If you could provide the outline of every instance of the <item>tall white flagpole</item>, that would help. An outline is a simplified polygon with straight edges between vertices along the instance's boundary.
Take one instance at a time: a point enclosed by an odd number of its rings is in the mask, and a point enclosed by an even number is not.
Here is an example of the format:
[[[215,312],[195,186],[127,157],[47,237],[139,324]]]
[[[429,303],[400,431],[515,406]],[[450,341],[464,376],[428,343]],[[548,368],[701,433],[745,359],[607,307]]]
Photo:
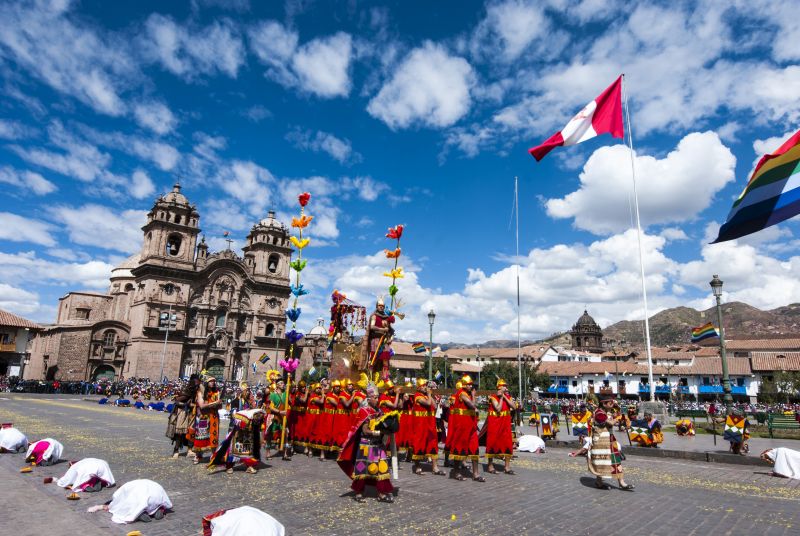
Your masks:
[[[635,155],[632,140],[632,130],[631,126],[628,102],[628,95],[626,89],[624,73],[622,87],[624,98],[624,102],[630,152],[634,199],[634,205],[637,233],[641,280],[644,311],[645,339],[648,362],[648,376],[650,397],[650,401],[655,401],[655,388],[653,376],[653,365],[650,336],[649,323],[649,314],[648,309],[645,276],[643,261],[642,236],[635,171]]]
[[[520,402],[522,402],[524,395],[524,389],[522,380],[523,376],[522,371],[521,348],[520,319],[521,310],[520,305],[520,287],[519,264],[519,214],[518,191],[518,177],[515,176],[515,202],[516,224],[516,273],[517,307],[517,335],[518,349],[517,360],[518,358],[519,390]]]
[[[522,339],[520,338],[519,319],[520,311],[519,288],[519,179],[514,176],[514,206],[517,218],[517,293],[517,369],[519,373],[519,398],[521,403],[526,394],[522,383]]]

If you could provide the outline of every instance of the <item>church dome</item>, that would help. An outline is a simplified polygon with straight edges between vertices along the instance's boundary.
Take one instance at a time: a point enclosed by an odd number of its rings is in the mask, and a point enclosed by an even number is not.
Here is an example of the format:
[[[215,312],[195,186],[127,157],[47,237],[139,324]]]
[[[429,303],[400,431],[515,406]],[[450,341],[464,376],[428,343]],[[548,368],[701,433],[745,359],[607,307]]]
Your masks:
[[[281,230],[285,230],[285,225],[278,221],[275,216],[275,212],[272,210],[270,210],[266,218],[260,220],[259,225],[260,226],[269,228],[273,228]]]
[[[181,187],[179,183],[174,183],[173,190],[164,196],[163,199],[165,202],[170,203],[182,205],[189,205],[188,199],[181,193]]]
[[[594,319],[588,313],[585,309],[583,315],[576,321],[575,327],[594,328],[600,328]]]
[[[136,253],[127,258],[121,263],[112,269],[111,274],[111,279],[120,278],[133,278],[131,270],[139,265],[141,256],[141,253]]]
[[[323,327],[324,319],[320,317],[318,320],[318,324],[313,328],[309,331],[308,336],[327,336],[327,330]]]

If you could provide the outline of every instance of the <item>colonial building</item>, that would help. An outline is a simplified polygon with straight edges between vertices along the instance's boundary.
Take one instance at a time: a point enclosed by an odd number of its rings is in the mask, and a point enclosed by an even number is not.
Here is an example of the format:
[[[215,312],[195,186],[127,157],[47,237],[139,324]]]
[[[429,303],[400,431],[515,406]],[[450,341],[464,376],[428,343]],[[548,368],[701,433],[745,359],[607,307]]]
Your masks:
[[[601,328],[585,309],[583,314],[573,326],[570,332],[572,348],[575,350],[580,350],[586,352],[590,352],[603,353],[603,336]]]
[[[46,328],[33,340],[30,364],[24,374],[29,379],[87,380],[102,377],[125,378],[129,377],[174,378],[206,369],[220,379],[237,380],[256,374],[251,367],[255,362],[259,378],[267,367],[258,362],[264,353],[271,357],[270,365],[274,366],[285,349],[285,311],[289,297],[289,264],[292,251],[287,227],[276,220],[273,212],[251,228],[241,256],[230,249],[211,254],[204,238],[200,238],[199,213],[176,184],[171,192],[158,198],[147,216],[141,250],[112,270],[108,293],[71,292],[61,298],[55,324]]]
[[[28,343],[32,336],[41,329],[39,325],[31,321],[0,309],[0,376],[21,377],[25,366],[29,362]]]

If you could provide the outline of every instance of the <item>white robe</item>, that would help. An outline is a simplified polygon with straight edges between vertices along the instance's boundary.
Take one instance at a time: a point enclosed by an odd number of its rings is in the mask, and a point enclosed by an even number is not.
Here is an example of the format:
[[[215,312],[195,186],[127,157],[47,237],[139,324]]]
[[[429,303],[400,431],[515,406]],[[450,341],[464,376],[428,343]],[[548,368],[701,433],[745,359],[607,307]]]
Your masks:
[[[284,526],[268,514],[249,506],[245,506],[227,511],[222,515],[211,520],[212,536],[284,536],[285,532]]]
[[[112,515],[112,521],[116,523],[130,523],[134,521],[145,511],[152,516],[159,508],[172,509],[172,504],[165,491],[158,483],[145,479],[131,481],[123,485],[114,493],[108,510]]]
[[[774,463],[773,471],[777,474],[787,478],[800,479],[800,451],[793,450],[788,448],[779,447],[769,450],[766,454]]]
[[[42,458],[44,460],[49,460],[56,462],[61,459],[63,452],[63,445],[59,442],[51,438],[46,438],[44,439],[30,444],[27,451],[26,458],[32,454],[37,444],[43,441],[48,443],[48,447],[44,452]]]
[[[9,451],[15,451],[25,449],[28,445],[28,441],[25,435],[15,428],[8,428],[0,429],[0,447]]]
[[[71,486],[74,491],[81,491],[80,486],[89,481],[94,477],[101,479],[109,486],[113,486],[115,483],[114,477],[107,462],[103,460],[94,458],[85,458],[72,465],[63,477],[57,481],[57,485],[61,487]]]
[[[545,442],[539,437],[535,435],[522,435],[519,439],[518,451],[536,452],[539,448],[544,452],[546,448]]]

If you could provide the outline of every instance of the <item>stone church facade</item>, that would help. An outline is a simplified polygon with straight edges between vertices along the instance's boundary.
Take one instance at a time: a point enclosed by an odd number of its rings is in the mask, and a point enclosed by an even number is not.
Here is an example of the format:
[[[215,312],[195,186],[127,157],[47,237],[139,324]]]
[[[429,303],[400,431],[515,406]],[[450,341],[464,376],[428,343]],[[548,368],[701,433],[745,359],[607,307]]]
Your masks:
[[[292,251],[287,227],[276,220],[273,212],[251,228],[241,256],[230,249],[211,254],[204,239],[200,238],[199,214],[176,184],[171,192],[158,198],[147,216],[141,250],[112,270],[108,293],[71,292],[61,298],[55,324],[44,329],[32,342],[30,363],[25,370],[26,379],[91,380],[100,377],[158,379],[161,373],[171,379],[206,369],[222,380],[261,379],[266,368],[274,368],[285,350],[285,312],[290,294],[289,267]],[[271,358],[266,367],[257,361],[265,352]],[[250,367],[255,362],[257,373]]]

